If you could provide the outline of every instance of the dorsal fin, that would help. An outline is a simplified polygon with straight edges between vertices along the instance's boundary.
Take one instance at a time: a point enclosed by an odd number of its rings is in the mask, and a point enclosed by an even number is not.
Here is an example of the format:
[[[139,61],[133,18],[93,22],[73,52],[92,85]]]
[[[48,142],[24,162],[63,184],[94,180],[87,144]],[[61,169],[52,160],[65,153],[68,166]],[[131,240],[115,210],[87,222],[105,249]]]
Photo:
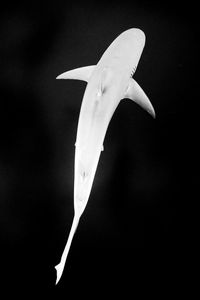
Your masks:
[[[88,66],[74,69],[63,73],[57,76],[56,79],[69,79],[82,80],[88,82],[96,66],[97,65],[90,65],[92,66]]]
[[[104,69],[102,71],[100,79],[98,92],[98,96],[102,96],[100,95],[104,94],[112,79],[112,74],[113,76],[112,70],[108,67],[104,67]]]
[[[144,109],[154,118],[155,118],[155,112],[153,107],[150,101],[147,96],[137,82],[132,78],[130,78],[129,81],[127,90],[124,96],[124,98],[128,98],[132,100],[142,107]]]

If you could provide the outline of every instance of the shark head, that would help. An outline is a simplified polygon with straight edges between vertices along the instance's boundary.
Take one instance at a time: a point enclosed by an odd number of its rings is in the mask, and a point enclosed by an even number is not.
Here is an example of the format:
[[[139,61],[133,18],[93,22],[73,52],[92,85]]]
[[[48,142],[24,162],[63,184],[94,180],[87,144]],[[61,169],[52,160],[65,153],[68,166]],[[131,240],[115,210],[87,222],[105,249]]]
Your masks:
[[[144,33],[142,30],[135,28],[126,31],[119,35],[111,44],[103,55],[98,64],[107,64],[113,66],[118,73],[123,71],[123,75],[132,76],[135,72],[143,50],[145,43],[146,38]]]

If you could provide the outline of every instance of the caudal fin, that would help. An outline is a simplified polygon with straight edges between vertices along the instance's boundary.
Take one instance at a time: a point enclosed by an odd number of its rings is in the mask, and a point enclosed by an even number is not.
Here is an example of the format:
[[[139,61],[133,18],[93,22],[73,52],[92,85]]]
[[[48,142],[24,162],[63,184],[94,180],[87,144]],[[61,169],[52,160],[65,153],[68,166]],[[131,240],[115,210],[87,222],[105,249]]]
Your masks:
[[[59,264],[55,266],[56,272],[56,284],[58,283],[62,275],[66,261],[70,248],[72,241],[74,235],[78,225],[80,217],[75,215],[74,216],[73,221],[69,235],[67,242],[62,255],[61,260]]]
[[[56,272],[57,270],[56,275],[56,285],[58,283],[62,275],[64,267],[64,265],[60,262],[59,264],[55,266]]]

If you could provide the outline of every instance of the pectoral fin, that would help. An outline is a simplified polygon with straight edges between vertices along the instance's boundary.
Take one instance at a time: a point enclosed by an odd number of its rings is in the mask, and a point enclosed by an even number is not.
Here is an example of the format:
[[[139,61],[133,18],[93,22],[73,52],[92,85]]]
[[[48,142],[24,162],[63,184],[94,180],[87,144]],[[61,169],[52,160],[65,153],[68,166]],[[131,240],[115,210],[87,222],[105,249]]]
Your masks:
[[[154,118],[155,118],[155,112],[153,107],[150,101],[142,89],[136,81],[132,78],[130,78],[127,90],[124,96],[124,98],[128,98],[132,100],[139,105],[144,109]]]
[[[63,73],[57,76],[56,79],[69,79],[82,80],[88,82],[88,81],[92,74],[96,66],[97,65],[91,65],[93,66],[88,66],[74,69]]]

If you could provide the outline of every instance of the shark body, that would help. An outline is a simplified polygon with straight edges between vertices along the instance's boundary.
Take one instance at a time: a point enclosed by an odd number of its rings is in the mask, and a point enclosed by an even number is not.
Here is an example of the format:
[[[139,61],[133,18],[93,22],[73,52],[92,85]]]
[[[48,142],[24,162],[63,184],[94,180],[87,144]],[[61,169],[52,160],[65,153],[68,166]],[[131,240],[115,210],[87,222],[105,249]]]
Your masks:
[[[59,79],[72,79],[83,80],[88,83],[84,94],[80,112],[76,139],[75,160],[74,193],[74,218],[68,240],[62,255],[60,263],[56,266],[57,276],[56,283],[60,280],[73,237],[80,218],[87,204],[93,183],[100,155],[103,148],[103,143],[109,123],[115,110],[122,99],[127,98],[131,99],[137,103],[147,111],[155,118],[154,109],[148,98],[136,81],[132,77],[135,72],[145,44],[145,35],[140,29],[132,28],[119,35],[112,43],[104,53],[97,65],[90,66],[79,68],[63,73],[56,78]]]

